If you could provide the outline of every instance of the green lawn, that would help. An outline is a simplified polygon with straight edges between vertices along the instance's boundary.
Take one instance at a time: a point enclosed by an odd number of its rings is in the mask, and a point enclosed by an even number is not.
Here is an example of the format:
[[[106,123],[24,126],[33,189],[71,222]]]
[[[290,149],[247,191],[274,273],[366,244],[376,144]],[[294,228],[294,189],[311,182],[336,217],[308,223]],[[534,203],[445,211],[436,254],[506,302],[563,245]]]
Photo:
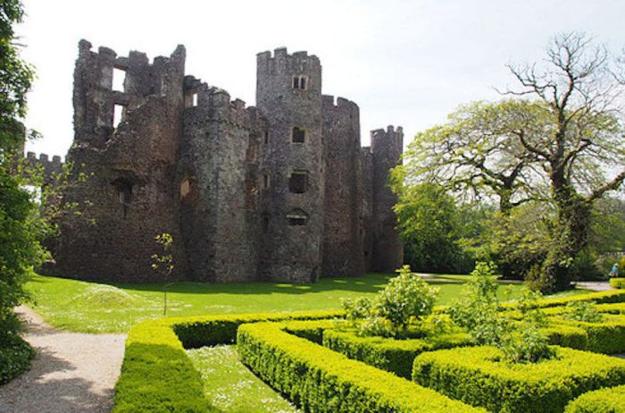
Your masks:
[[[207,347],[186,351],[195,367],[201,374],[204,384],[204,393],[210,404],[218,411],[232,413],[246,413],[250,412],[265,413],[294,413],[298,410],[244,366],[240,361],[235,346],[223,346]]]
[[[384,286],[392,275],[384,274],[368,274],[361,278],[325,278],[314,284],[306,285],[283,283],[251,283],[213,284],[190,282],[175,283],[168,288],[168,316],[179,316],[230,313],[334,309],[340,308],[342,299],[373,295]],[[26,285],[34,300],[34,308],[49,323],[56,327],[71,331],[96,333],[115,332],[127,332],[132,324],[145,319],[162,317],[162,284],[100,284],[38,275],[34,275]],[[450,304],[460,293],[466,276],[440,275],[426,279],[432,284],[440,288],[438,304]],[[511,284],[501,289],[502,298],[515,298],[521,289],[520,284]],[[576,290],[569,293],[576,293],[582,290]],[[509,296],[505,293],[509,288]]]

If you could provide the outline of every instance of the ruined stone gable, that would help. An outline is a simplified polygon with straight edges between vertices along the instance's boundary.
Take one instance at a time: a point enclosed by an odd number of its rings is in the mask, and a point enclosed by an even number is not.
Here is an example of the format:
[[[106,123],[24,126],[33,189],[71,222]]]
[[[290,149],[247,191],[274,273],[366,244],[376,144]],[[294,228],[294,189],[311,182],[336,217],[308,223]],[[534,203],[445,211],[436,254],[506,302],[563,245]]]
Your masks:
[[[86,181],[75,179],[64,195],[65,203],[88,199],[93,205],[80,220],[68,213],[62,220],[53,272],[62,276],[117,281],[145,281],[163,278],[152,271],[149,258],[158,250],[153,238],[164,231],[174,235],[175,278],[218,282],[264,280],[311,282],[324,275],[359,275],[372,270],[390,272],[402,264],[403,257],[392,208],[396,200],[387,185],[389,170],[401,160],[402,128],[372,131],[372,148],[360,148],[359,108],[354,102],[322,94],[322,68],[318,57],[302,52],[290,54],[283,48],[257,54],[257,107],[246,107],[244,102],[184,72],[185,52],[181,45],[168,57],[156,57],[151,63],[143,52],[130,52],[129,57],[118,57],[113,50],[101,47],[96,53],[85,40],[80,42],[74,77],[74,142],[66,159],[74,164],[75,178],[81,173],[90,176]],[[125,76],[121,90],[114,90],[114,74]]]

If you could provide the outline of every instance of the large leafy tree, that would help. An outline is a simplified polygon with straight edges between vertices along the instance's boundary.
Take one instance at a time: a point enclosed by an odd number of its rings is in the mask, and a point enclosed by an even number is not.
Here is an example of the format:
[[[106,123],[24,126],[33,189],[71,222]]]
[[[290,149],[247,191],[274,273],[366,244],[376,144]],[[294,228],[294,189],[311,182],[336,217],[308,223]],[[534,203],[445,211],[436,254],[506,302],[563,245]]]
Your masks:
[[[45,227],[38,218],[37,209],[30,195],[21,184],[21,177],[15,172],[16,158],[21,157],[25,138],[25,134],[22,121],[26,110],[26,94],[31,84],[33,73],[31,68],[20,57],[13,29],[13,25],[19,22],[23,15],[23,7],[18,0],[6,0],[0,3],[0,342],[8,342],[7,336],[15,333],[18,327],[18,323],[12,309],[26,298],[23,285],[32,266],[38,264],[43,257],[43,250],[39,243]]]
[[[587,245],[591,227],[593,204],[607,193],[619,188],[625,178],[625,135],[620,108],[624,87],[612,69],[608,53],[604,47],[595,45],[583,34],[558,35],[547,50],[547,59],[539,64],[510,68],[519,86],[506,92],[512,98],[496,103],[478,103],[464,107],[450,116],[449,122],[418,134],[406,154],[406,167],[408,182],[437,181],[451,190],[497,198],[502,215],[509,216],[512,208],[529,201],[547,202],[550,215],[549,236],[544,256],[531,272],[534,284],[544,291],[564,289],[569,285],[571,267],[576,256]]]

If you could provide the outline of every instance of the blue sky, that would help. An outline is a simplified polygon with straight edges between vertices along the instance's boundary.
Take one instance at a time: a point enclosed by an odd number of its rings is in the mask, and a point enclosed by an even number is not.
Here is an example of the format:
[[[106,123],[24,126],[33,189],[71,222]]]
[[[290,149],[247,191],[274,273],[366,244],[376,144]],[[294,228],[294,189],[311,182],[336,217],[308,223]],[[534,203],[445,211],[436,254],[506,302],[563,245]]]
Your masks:
[[[272,0],[203,1],[179,0],[24,0],[27,16],[17,32],[26,46],[23,56],[36,67],[38,77],[29,96],[28,126],[41,132],[45,138],[27,145],[28,150],[64,156],[72,141],[72,76],[78,41],[84,37],[96,47],[103,45],[113,48],[120,55],[126,55],[129,49],[144,51],[151,57],[170,54],[178,43],[187,47],[187,72],[244,100],[250,105],[254,104],[256,53],[286,45],[291,52],[305,50],[320,57],[323,67],[323,93],[353,99],[360,107],[363,145],[369,142],[369,130],[392,124],[404,126],[406,144],[420,130],[445,121],[446,115],[460,105],[474,100],[499,98],[493,87],[505,88],[513,82],[504,64],[533,62],[542,58],[544,49],[551,37],[558,32],[584,31],[617,51],[625,47],[625,1],[609,0],[509,0],[505,1],[483,0],[375,0],[364,1],[346,0],[292,1]]]

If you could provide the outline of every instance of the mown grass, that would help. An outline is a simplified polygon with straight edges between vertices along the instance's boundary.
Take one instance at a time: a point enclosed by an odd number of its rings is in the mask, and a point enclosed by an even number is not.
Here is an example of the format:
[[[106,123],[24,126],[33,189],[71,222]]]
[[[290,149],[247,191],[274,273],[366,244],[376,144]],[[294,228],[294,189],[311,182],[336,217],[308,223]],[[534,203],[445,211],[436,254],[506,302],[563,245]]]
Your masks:
[[[195,367],[201,374],[204,384],[204,393],[210,404],[219,411],[231,413],[246,413],[250,412],[265,413],[296,413],[297,409],[251,372],[241,363],[235,346],[225,345],[209,347],[186,351]]]
[[[383,287],[393,275],[387,274],[369,274],[356,278],[324,278],[314,284],[266,283],[259,282],[224,284],[213,284],[193,282],[177,282],[168,287],[168,316],[186,316],[208,314],[337,309],[341,307],[341,300],[373,295]],[[163,283],[137,284],[102,284],[38,275],[33,275],[26,287],[33,297],[35,310],[51,325],[71,331],[97,333],[127,332],[132,325],[140,320],[163,317]],[[425,278],[432,284],[440,288],[438,304],[449,304],[460,295],[466,276],[452,275],[439,275]],[[516,298],[522,287],[519,283],[512,283],[501,289],[502,298]],[[573,290],[567,294],[579,293],[585,290]]]

